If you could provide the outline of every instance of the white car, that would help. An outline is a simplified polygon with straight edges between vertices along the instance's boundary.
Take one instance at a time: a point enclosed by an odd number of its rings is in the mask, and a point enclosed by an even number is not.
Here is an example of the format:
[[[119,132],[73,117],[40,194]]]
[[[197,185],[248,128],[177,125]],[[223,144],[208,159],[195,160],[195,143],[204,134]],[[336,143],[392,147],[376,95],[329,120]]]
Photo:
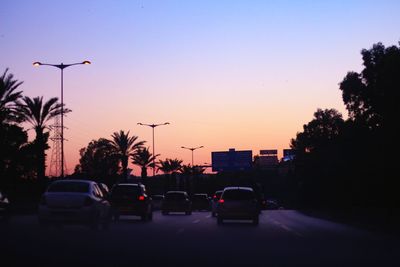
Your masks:
[[[46,226],[53,223],[73,223],[84,224],[96,229],[100,225],[102,225],[104,229],[108,227],[111,218],[110,209],[110,204],[103,195],[101,190],[96,182],[85,180],[58,180],[50,184],[40,200],[38,212],[39,224]]]
[[[218,224],[222,224],[223,220],[242,219],[252,220],[254,225],[258,225],[259,221],[259,204],[255,193],[252,188],[248,187],[226,187],[223,192],[218,202],[217,211],[217,220]]]

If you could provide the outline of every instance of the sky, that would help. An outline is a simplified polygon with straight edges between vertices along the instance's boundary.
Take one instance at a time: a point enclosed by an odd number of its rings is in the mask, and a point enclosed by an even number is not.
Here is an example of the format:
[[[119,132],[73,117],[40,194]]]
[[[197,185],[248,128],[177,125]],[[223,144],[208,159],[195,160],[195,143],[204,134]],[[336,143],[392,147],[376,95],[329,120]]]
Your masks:
[[[317,108],[335,108],[347,117],[338,86],[348,71],[362,71],[361,49],[371,48],[374,43],[381,42],[386,46],[395,45],[400,41],[400,1],[271,1],[217,1],[213,0],[183,1],[158,0],[104,1],[59,1],[55,0],[41,1],[2,0],[0,11],[0,73],[8,68],[15,78],[24,82],[20,87],[25,95],[32,97],[42,96],[46,99],[60,96],[60,69],[48,66],[32,67],[34,61],[55,64],[67,64],[90,60],[93,64],[73,66],[64,70],[64,104],[73,111],[65,118],[65,156],[68,174],[72,172],[79,159],[79,149],[87,146],[92,139],[110,138],[113,132],[124,130],[138,136],[152,150],[152,129],[136,123],[157,124],[167,122],[171,124],[155,128],[155,151],[161,158],[181,158],[185,164],[191,163],[191,151],[180,147],[205,147],[194,151],[194,164],[211,164],[211,151],[226,151],[231,148],[238,150],[252,150],[254,156],[262,149],[278,149],[281,158],[283,149],[290,147],[290,141],[312,117]],[[133,173],[140,176],[140,170],[135,167]],[[46,152],[50,159],[51,149]]]

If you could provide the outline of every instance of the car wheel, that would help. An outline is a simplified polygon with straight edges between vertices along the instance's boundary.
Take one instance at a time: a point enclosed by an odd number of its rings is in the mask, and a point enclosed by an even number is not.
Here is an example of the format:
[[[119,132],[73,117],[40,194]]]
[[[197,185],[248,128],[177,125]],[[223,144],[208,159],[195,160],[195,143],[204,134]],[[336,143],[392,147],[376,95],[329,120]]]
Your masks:
[[[168,213],[168,211],[162,211],[162,215],[167,215]]]

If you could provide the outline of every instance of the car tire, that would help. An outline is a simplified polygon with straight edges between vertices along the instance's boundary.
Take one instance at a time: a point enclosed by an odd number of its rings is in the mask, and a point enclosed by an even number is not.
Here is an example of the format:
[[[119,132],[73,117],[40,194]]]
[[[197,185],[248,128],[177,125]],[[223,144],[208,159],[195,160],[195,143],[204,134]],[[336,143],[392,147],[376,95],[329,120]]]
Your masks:
[[[168,211],[162,211],[162,215],[168,215]]]

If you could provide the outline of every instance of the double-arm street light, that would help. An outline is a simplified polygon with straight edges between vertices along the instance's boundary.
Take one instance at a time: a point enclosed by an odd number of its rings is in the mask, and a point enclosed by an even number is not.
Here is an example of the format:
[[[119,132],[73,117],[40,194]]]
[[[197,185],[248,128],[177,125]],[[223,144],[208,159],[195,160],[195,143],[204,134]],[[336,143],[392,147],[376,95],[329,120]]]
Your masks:
[[[194,165],[194,158],[193,154],[194,150],[201,148],[205,147],[204,146],[194,147],[190,147],[192,148],[181,146],[181,148],[191,150],[192,152],[192,168]]]
[[[137,123],[138,125],[147,126],[151,127],[152,129],[153,145],[153,167],[152,165],[153,169],[153,176],[155,176],[155,149],[154,132],[154,128],[158,126],[167,125],[171,123],[167,122],[160,124],[149,124],[139,123],[141,122]]]
[[[64,178],[64,128],[63,121],[64,113],[63,92],[63,70],[68,67],[76,65],[86,65],[91,64],[91,62],[86,60],[85,61],[77,63],[67,64],[62,64],[64,63],[58,64],[50,64],[39,62],[34,62],[33,65],[36,66],[42,66],[42,65],[46,66],[50,66],[58,68],[61,70],[61,137],[60,135],[61,141],[61,178]]]

